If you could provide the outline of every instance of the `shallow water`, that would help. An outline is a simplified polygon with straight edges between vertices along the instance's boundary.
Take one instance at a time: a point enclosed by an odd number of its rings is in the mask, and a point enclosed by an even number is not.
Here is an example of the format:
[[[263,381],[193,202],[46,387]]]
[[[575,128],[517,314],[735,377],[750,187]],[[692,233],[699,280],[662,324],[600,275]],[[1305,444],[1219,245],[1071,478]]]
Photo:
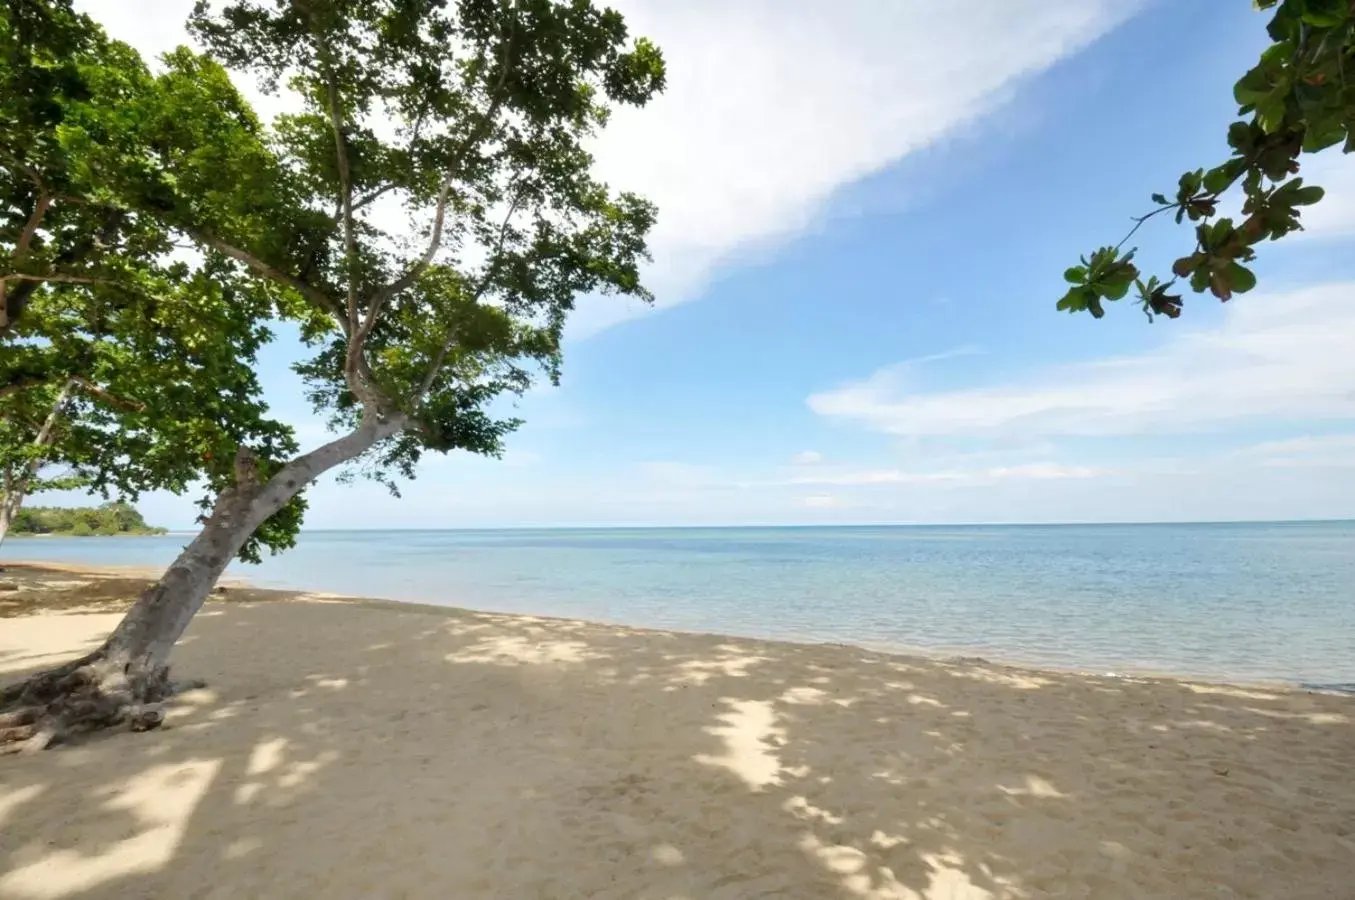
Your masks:
[[[1355,683],[1355,522],[1156,525],[307,532],[293,551],[254,567],[238,564],[232,571],[263,586],[309,589],[665,628],[982,656],[997,660],[1100,671],[1154,671],[1233,681],[1281,681],[1348,688]],[[189,538],[174,535],[150,538],[13,539],[0,552],[4,558],[126,565],[165,565]]]

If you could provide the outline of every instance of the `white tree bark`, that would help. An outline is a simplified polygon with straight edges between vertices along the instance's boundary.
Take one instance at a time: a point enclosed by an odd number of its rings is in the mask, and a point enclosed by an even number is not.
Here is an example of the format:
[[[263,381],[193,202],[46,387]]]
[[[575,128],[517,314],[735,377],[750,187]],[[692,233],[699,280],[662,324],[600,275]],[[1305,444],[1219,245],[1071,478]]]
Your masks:
[[[365,452],[377,442],[402,430],[407,423],[403,416],[384,418],[366,417],[356,430],[291,461],[265,483],[257,480],[252,458],[243,452],[237,460],[236,483],[220,495],[201,532],[178,556],[157,583],[141,596],[103,646],[101,666],[105,671],[156,672],[165,668],[171,651],[207,598],[219,578],[255,530],[324,472]]]
[[[63,386],[32,444],[32,457],[15,472],[5,472],[4,496],[0,503],[0,545],[3,542],[45,460],[45,452],[56,440],[56,427],[70,400],[76,385],[75,380],[68,380]]]

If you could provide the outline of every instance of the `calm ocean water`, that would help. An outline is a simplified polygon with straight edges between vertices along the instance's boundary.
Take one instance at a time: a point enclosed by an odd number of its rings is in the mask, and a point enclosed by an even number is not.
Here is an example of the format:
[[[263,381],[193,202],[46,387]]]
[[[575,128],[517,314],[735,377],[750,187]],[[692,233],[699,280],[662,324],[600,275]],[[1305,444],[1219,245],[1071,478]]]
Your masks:
[[[231,571],[260,585],[318,590],[667,628],[944,653],[1099,671],[1160,671],[1215,679],[1355,686],[1355,523],[1260,523],[1252,524],[459,531],[308,532],[293,551],[256,567],[237,565]],[[128,565],[165,564],[188,538],[173,535],[151,538],[17,539],[3,544],[3,558]]]

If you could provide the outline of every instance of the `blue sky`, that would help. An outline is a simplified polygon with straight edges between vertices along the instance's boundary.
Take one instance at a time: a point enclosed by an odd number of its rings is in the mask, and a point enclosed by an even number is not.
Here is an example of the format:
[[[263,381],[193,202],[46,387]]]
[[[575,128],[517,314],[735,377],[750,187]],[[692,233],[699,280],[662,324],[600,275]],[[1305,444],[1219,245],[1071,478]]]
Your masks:
[[[1264,45],[1264,18],[1242,0],[961,0],[945,4],[896,0],[691,0],[633,0],[617,5],[668,53],[671,90],[648,110],[622,115],[596,148],[601,169],[615,186],[642,190],[661,204],[650,279],[659,308],[588,297],[571,327],[562,386],[535,390],[519,404],[526,423],[500,461],[458,455],[429,460],[398,500],[375,485],[323,482],[312,490],[308,528],[694,524],[1182,520],[1355,517],[1355,261],[1355,168],[1340,158],[1313,160],[1314,179],[1332,191],[1301,236],[1263,249],[1258,290],[1227,305],[1190,294],[1181,321],[1151,323],[1127,305],[1100,321],[1055,312],[1063,269],[1099,244],[1116,242],[1153,191],[1170,191],[1181,171],[1222,159],[1233,82]],[[116,0],[80,3],[117,35],[152,53],[177,43],[189,0],[153,0],[154,15],[118,16]],[[284,330],[261,364],[270,401],[311,446],[325,437],[288,368],[299,348]],[[1162,271],[1190,244],[1188,230],[1154,222],[1136,236],[1142,260]],[[194,515],[191,499],[154,495],[141,503],[152,522],[186,528]]]

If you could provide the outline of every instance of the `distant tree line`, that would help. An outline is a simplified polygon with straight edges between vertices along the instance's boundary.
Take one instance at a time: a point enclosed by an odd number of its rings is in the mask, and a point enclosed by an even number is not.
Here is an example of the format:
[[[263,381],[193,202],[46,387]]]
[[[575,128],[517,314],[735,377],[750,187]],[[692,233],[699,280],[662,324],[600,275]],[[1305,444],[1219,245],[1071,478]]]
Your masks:
[[[124,501],[114,501],[95,507],[64,508],[60,507],[29,507],[20,510],[14,524],[14,534],[82,536],[130,534],[164,534],[166,529],[149,526],[134,507]]]

